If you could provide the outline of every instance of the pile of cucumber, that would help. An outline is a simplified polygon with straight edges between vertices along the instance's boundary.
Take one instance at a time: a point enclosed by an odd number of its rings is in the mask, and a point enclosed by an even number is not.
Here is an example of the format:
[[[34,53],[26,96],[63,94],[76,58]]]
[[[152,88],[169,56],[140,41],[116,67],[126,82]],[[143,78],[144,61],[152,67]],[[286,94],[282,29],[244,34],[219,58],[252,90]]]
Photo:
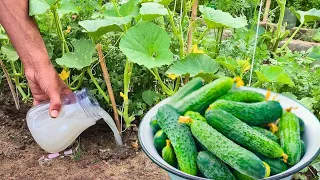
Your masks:
[[[154,144],[157,150],[164,160],[172,166],[188,174],[211,179],[231,180],[236,179],[242,180],[247,179],[262,179],[271,175],[279,174],[300,161],[305,151],[304,142],[300,139],[304,129],[304,122],[289,110],[283,109],[279,102],[271,100],[267,101],[264,95],[253,91],[239,89],[234,87],[234,79],[227,77],[223,77],[203,86],[201,78],[195,78],[184,86],[175,94],[171,97],[169,102],[158,109],[158,112],[150,124],[154,134]],[[278,127],[275,133],[271,132],[269,127]]]

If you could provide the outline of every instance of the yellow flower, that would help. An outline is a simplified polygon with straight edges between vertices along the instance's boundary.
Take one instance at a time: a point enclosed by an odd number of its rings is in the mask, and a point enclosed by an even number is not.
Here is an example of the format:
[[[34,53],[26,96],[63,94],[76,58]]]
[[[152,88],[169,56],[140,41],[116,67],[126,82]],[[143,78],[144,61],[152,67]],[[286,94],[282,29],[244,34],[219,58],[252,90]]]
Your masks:
[[[180,76],[173,74],[168,74],[168,77],[173,80],[174,80]]]
[[[242,79],[238,76],[234,78],[234,82],[236,83],[236,87],[239,88],[242,86],[244,86],[244,81],[243,83]]]
[[[268,89],[265,97],[266,99],[266,101],[268,101],[271,95],[271,93],[270,89]]]
[[[123,101],[127,101],[128,99],[129,98],[125,95],[123,94],[125,93],[120,92],[120,96],[125,100]]]
[[[71,29],[71,26],[67,26],[67,30],[64,32],[69,33],[70,33]]]
[[[70,71],[67,71],[63,69],[61,73],[59,75],[60,77],[63,81],[67,79],[67,77],[68,79],[70,75]]]
[[[198,45],[196,44],[194,45],[193,45],[192,49],[192,53],[199,54],[204,54],[204,51],[203,50],[199,50],[198,47]]]

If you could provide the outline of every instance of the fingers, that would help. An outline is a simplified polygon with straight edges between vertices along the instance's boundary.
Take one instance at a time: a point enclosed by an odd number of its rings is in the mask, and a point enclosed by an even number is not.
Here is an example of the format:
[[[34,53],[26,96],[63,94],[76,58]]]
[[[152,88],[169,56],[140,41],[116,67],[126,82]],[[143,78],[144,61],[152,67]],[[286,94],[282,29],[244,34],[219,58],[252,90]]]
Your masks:
[[[48,92],[49,98],[50,98],[50,102],[49,113],[52,118],[57,118],[60,112],[61,108],[61,99],[60,97],[61,95],[59,90],[52,90]]]

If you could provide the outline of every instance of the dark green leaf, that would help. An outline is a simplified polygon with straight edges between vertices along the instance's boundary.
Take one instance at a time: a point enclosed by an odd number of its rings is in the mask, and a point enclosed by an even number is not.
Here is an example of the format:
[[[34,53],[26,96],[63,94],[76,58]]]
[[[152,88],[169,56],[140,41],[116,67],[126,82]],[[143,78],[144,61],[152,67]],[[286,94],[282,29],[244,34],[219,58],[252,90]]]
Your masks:
[[[1,53],[5,55],[6,55],[6,59],[10,61],[14,61],[18,60],[19,56],[12,45],[10,44],[8,44],[2,47],[1,48]]]
[[[154,101],[154,99],[157,95],[156,92],[149,90],[147,90],[142,93],[142,98],[146,104],[150,105],[149,106],[153,105]]]

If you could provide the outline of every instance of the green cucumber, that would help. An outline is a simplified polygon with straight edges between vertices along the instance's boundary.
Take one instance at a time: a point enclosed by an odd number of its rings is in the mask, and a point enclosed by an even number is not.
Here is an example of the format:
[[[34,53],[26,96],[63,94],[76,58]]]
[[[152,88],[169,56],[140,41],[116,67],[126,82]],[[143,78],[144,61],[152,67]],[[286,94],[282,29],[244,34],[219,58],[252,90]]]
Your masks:
[[[232,172],[234,176],[237,180],[255,180],[255,178],[253,178],[244,174],[241,173],[235,170],[232,171]]]
[[[228,77],[223,77],[218,79],[217,79],[210,83],[206,85],[186,96],[177,102],[174,106],[182,116],[185,112],[192,110],[191,111],[199,112],[200,113],[204,112],[207,107],[214,101],[221,96],[225,94],[232,88],[233,84],[233,79]]]
[[[199,120],[205,122],[206,122],[206,120],[200,113],[192,111],[187,111],[184,115],[184,116],[188,116],[192,119],[195,120]]]
[[[199,142],[205,146],[209,151],[220,159],[227,164],[238,171],[251,177],[260,179],[264,178],[267,174],[266,168],[261,160],[254,154],[248,150],[238,145],[229,139],[224,136],[205,122],[194,120],[188,117],[180,117],[178,122],[187,124],[191,127],[191,131],[194,137],[199,140]]]
[[[196,77],[187,83],[182,87],[174,94],[171,96],[168,104],[173,105],[171,104],[175,104],[175,103],[189,94],[202,87],[203,86],[203,82],[201,77]]]
[[[279,137],[278,137],[274,134],[272,132],[260,127],[252,126],[252,128],[264,135],[274,141],[278,143],[280,143],[280,141]]]
[[[226,165],[219,159],[209,152],[207,151],[202,151],[198,153],[197,160],[197,164],[200,171],[203,175],[207,178],[218,180],[235,180],[234,176],[232,174]]]
[[[157,122],[158,121],[154,118],[156,117],[153,117],[150,122],[149,124],[152,130],[153,134],[154,134],[160,130],[161,129]]]
[[[275,175],[283,172],[287,170],[288,168],[287,164],[283,162],[283,160],[279,158],[269,158],[262,155],[260,153],[254,152],[262,161],[267,163],[270,167],[271,173],[269,174],[274,175]]]
[[[279,144],[252,128],[248,125],[224,110],[218,109],[214,109],[207,111],[205,117],[208,124],[225,136],[236,143],[251,150],[256,151],[268,157],[272,158],[285,157],[284,151]]]
[[[298,117],[299,121],[300,130],[300,134],[302,134],[304,131],[305,125],[302,119]]]
[[[194,141],[190,130],[188,126],[184,124],[178,123],[179,116],[180,116],[176,109],[171,106],[166,104],[159,108],[156,116],[158,121],[159,125],[168,137],[172,145],[177,158],[178,163],[180,170],[184,172],[192,175],[196,175],[198,170],[197,169],[196,161],[197,151],[196,146]]]
[[[218,100],[210,105],[208,109],[222,109],[230,113],[239,119],[250,125],[254,126],[261,125],[273,122],[280,118],[282,114],[283,110],[279,102],[275,101],[269,101],[253,103],[248,103],[238,102],[223,100]]]
[[[166,145],[167,136],[166,135],[163,131],[164,130],[160,130],[154,135],[153,142],[154,140],[154,145],[158,151],[158,152],[162,152],[161,151]]]
[[[289,112],[285,112],[281,118],[279,122],[279,131],[281,147],[282,147],[284,151],[288,156],[288,164],[291,166],[295,165],[296,163],[300,161],[301,155],[301,149],[300,134],[299,121],[298,119],[293,113]]]
[[[306,151],[306,147],[304,141],[302,140],[300,140],[301,144],[301,159],[303,157]]]
[[[166,140],[166,145],[162,150],[162,158],[169,164],[174,167],[176,167],[177,163],[176,156],[172,147],[171,144],[170,140]]]
[[[251,103],[256,102],[262,102],[266,100],[265,96],[264,95],[254,91],[248,90],[231,90],[226,94],[219,98],[219,100],[224,99],[222,100],[227,100],[241,102]]]

